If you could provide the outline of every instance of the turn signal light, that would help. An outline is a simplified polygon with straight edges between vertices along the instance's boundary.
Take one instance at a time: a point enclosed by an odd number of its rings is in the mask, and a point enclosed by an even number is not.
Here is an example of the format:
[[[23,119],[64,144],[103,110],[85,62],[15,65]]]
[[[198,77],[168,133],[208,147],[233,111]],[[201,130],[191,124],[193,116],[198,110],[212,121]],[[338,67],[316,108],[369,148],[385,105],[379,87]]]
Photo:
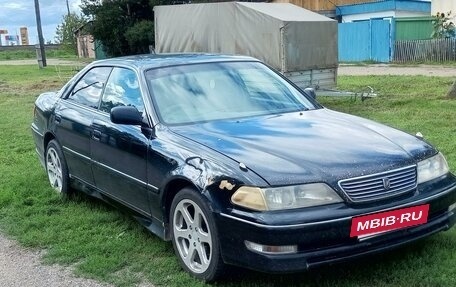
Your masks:
[[[290,254],[297,253],[298,249],[297,245],[284,245],[278,246],[264,245],[248,241],[244,241],[246,246],[249,250],[259,253],[268,254]]]

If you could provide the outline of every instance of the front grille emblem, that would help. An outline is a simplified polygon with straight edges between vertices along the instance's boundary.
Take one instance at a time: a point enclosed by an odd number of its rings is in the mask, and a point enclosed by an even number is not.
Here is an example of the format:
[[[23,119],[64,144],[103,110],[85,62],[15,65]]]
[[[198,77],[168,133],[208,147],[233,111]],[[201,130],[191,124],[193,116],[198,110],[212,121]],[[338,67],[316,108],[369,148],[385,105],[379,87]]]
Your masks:
[[[390,179],[388,178],[382,178],[383,186],[385,190],[389,190],[390,188],[391,182],[390,184]]]

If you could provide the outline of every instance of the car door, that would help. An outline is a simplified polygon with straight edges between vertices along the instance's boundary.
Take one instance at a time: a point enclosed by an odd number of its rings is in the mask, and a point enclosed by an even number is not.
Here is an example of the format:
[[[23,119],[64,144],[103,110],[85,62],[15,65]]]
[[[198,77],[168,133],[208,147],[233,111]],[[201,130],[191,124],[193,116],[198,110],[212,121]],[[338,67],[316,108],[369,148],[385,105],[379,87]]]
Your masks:
[[[112,68],[108,67],[95,67],[86,72],[81,78],[79,78],[73,88],[60,101],[55,110],[54,123],[54,131],[56,138],[62,146],[64,155],[67,161],[70,175],[90,184],[94,183],[91,165],[90,150],[91,127],[94,114],[97,110],[104,86]]]
[[[114,67],[108,80],[102,98],[98,114],[94,117],[92,125],[91,152],[91,157],[93,161],[93,172],[96,185],[104,193],[118,201],[143,214],[150,215],[148,196],[147,173],[146,167],[147,159],[148,137],[139,126],[113,124],[110,119],[110,110],[117,106],[133,106],[144,113],[144,106],[137,75],[134,71],[126,68]]]

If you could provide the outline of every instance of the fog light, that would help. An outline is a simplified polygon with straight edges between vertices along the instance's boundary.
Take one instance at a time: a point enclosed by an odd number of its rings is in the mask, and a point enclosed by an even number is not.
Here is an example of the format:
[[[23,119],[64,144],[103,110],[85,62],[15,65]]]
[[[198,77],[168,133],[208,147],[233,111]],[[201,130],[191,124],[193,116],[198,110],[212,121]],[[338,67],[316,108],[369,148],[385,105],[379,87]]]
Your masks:
[[[248,249],[255,252],[266,254],[288,254],[297,253],[297,245],[286,245],[278,246],[264,245],[248,241],[245,241],[245,244]]]
[[[456,203],[453,203],[453,204],[449,206],[448,211],[451,212],[455,210],[456,208]]]

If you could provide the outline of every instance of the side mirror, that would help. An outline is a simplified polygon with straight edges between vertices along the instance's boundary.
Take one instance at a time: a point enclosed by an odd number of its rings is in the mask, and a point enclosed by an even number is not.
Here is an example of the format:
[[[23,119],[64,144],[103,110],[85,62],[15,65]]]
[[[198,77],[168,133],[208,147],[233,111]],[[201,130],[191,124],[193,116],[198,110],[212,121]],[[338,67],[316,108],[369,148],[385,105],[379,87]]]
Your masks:
[[[129,106],[119,106],[111,109],[110,116],[111,121],[116,124],[133,125],[142,125],[143,121],[143,119],[142,115],[135,107]]]
[[[306,88],[305,90],[304,88],[304,93],[313,99],[316,99],[316,96],[315,89],[311,88]]]

